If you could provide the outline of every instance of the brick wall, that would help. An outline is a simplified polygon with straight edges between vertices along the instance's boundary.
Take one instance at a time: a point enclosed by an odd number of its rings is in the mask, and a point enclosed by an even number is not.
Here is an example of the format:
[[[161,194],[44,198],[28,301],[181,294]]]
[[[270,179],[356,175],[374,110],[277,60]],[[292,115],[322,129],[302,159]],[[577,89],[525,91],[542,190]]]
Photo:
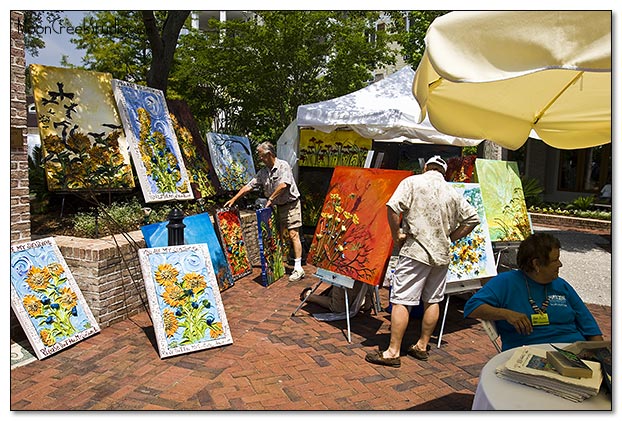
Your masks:
[[[553,215],[547,214],[529,213],[533,225],[541,225],[562,228],[566,230],[593,231],[601,232],[604,234],[611,234],[611,221],[561,216],[563,215]]]
[[[10,164],[10,187],[11,191],[10,206],[10,238],[12,243],[30,241],[30,209],[28,175],[27,144],[27,115],[25,81],[25,57],[23,33],[18,30],[18,22],[23,21],[23,12],[11,11],[11,39],[10,78]]]

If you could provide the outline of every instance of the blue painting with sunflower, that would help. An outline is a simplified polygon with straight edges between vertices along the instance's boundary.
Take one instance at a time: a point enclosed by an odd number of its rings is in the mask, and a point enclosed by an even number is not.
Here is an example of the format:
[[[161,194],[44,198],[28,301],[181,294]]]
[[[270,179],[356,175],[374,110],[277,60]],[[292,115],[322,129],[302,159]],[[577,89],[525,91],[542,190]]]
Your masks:
[[[54,240],[50,237],[11,247],[11,306],[38,358],[42,359],[101,331]]]
[[[162,358],[230,344],[233,342],[208,249],[206,244],[187,245],[142,249],[138,252],[152,319],[160,356]]]

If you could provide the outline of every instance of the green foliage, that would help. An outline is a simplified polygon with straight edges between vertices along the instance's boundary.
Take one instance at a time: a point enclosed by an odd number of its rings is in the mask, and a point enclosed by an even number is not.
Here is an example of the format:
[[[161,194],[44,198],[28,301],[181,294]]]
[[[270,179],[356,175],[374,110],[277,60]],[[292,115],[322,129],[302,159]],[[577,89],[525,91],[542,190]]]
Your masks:
[[[611,211],[589,210],[568,209],[568,205],[564,204],[542,204],[539,206],[533,206],[528,209],[530,213],[537,213],[555,215],[574,217],[603,220],[611,220]]]
[[[208,32],[191,31],[186,35],[182,35],[176,54],[176,64],[171,74],[170,90],[187,101],[201,129],[208,132],[214,124],[217,132],[248,136],[254,144],[267,140],[274,142],[295,117],[299,105],[321,101],[348,93],[364,87],[371,80],[373,69],[394,62],[394,54],[388,47],[390,35],[378,32],[375,43],[368,43],[366,34],[375,31],[374,26],[379,12],[323,11],[258,11],[255,18],[245,22],[232,20],[224,22],[210,21],[209,26],[215,30]]]
[[[47,211],[47,205],[49,197],[47,186],[45,170],[43,160],[43,154],[40,146],[35,146],[29,156],[28,154],[28,171],[29,187],[31,198],[31,211],[34,213],[43,213]]]
[[[567,209],[574,210],[578,210],[585,211],[590,210],[595,200],[595,196],[582,196],[577,198],[567,205]]]
[[[540,184],[538,180],[534,178],[528,178],[524,176],[520,177],[523,192],[525,199],[527,207],[536,206],[542,203],[542,199],[541,195],[544,191],[544,188]]]

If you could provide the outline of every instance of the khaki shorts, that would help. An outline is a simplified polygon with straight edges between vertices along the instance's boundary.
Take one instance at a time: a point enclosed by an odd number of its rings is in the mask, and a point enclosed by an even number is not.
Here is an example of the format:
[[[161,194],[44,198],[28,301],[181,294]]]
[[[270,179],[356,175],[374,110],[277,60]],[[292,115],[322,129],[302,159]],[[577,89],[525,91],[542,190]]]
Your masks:
[[[394,272],[391,276],[391,289],[390,302],[393,304],[401,304],[407,306],[418,306],[421,300],[426,303],[436,303],[440,302],[444,299],[444,295],[446,283],[445,281],[448,270],[448,266],[430,266],[410,258],[403,256],[399,256]]]
[[[277,205],[277,213],[279,218],[281,229],[286,228],[289,230],[300,228],[302,224],[301,202],[299,198],[287,204]]]

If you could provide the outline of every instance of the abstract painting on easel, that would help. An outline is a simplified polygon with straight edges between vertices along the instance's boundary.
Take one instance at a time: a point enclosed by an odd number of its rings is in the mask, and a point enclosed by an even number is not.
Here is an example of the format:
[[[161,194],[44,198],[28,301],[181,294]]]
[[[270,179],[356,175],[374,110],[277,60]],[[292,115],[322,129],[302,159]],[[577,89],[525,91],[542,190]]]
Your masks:
[[[450,183],[454,188],[460,192],[470,205],[476,208],[481,222],[466,236],[452,243],[450,247],[450,262],[446,280],[448,282],[475,279],[495,276],[497,273],[489,231],[479,184],[473,183]]]
[[[138,249],[139,258],[159,352],[161,358],[231,344],[233,340],[206,244],[189,245],[144,249]]]
[[[113,79],[112,84],[113,91],[128,140],[130,151],[137,173],[143,195],[146,203],[173,200],[185,200],[194,199],[189,179],[170,117],[163,92],[159,90],[119,80]]]
[[[285,274],[285,270],[283,260],[283,253],[281,249],[281,242],[278,222],[272,208],[263,208],[256,211],[258,230],[258,234],[261,264],[262,274],[262,282],[263,286],[268,286],[280,279]]]
[[[33,64],[30,68],[33,91],[46,174],[47,188],[51,191],[130,190],[135,187],[125,135],[115,103],[111,85],[111,74],[74,69],[60,68]]]
[[[100,329],[66,263],[53,237],[11,246],[11,306],[38,358],[42,359],[99,332]]]
[[[385,205],[401,181],[413,173],[409,171],[348,167],[336,167],[334,171],[306,261],[317,267],[349,277],[375,286],[382,282],[386,264],[393,248],[392,241],[387,241],[390,237]]]
[[[521,241],[530,236],[532,229],[528,214],[517,163],[505,161],[480,159],[478,158],[475,163],[477,181],[480,185],[482,197],[490,233],[491,241]]]

